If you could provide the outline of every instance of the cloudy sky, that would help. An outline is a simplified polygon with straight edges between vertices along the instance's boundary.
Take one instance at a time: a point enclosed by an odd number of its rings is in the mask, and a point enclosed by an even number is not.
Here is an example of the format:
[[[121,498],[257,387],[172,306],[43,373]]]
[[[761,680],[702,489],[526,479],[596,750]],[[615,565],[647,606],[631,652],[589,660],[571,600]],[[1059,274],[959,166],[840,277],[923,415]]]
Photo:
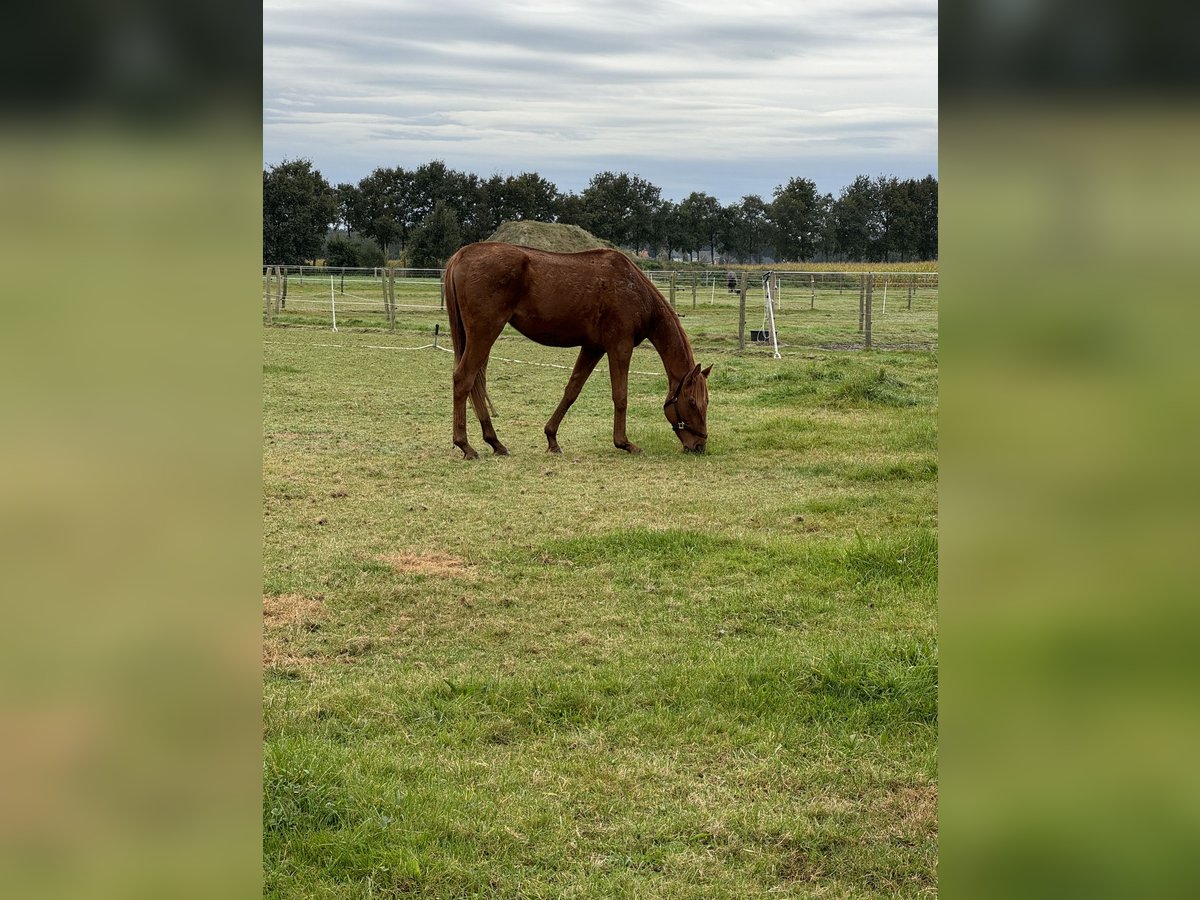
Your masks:
[[[835,193],[857,174],[937,175],[937,0],[670,0],[555,2],[360,0],[265,0],[264,7],[264,161],[309,157],[331,183],[357,181],[379,165],[413,168],[434,158],[481,176],[536,171],[565,190],[579,191],[598,170],[626,171],[646,177],[676,201],[694,190],[707,191],[727,203],[753,192],[768,199],[775,186],[796,175],[814,179],[821,190]]]

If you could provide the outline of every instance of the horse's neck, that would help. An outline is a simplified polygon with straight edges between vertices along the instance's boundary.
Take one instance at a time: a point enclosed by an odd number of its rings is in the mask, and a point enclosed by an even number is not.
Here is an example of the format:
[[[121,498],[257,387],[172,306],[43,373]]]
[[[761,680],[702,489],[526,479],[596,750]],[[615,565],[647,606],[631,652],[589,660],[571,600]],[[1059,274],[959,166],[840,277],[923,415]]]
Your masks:
[[[684,336],[682,326],[677,317],[664,300],[659,300],[660,306],[658,310],[656,326],[649,339],[659,354],[672,387],[680,381],[695,365],[693,354]]]

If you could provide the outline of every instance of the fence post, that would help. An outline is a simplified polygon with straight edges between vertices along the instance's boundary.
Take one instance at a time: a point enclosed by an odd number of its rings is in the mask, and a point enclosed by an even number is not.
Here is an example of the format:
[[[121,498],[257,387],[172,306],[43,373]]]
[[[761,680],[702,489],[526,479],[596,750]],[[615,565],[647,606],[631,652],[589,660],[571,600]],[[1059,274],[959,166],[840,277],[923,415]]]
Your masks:
[[[864,329],[865,296],[867,277],[866,273],[860,274],[858,320],[858,331],[861,333]]]
[[[810,305],[810,309],[815,309],[815,275],[810,274],[810,286],[811,294]]]
[[[288,274],[285,268],[283,274],[282,296],[281,303],[281,308],[286,309],[286,301],[288,293]]]
[[[669,290],[669,298],[670,304],[673,309],[676,308],[676,295],[677,273],[673,270],[670,275]]]
[[[872,307],[873,287],[874,277],[873,273],[868,273],[866,277],[865,300],[865,320],[864,349],[872,349]]]
[[[394,288],[394,269],[389,268],[388,293],[388,313],[389,331],[395,333],[396,312]]]
[[[915,275],[911,275],[908,280],[907,299],[907,308],[910,312],[912,308],[913,288],[914,290]]]
[[[445,287],[444,280],[445,270],[442,270],[439,274],[439,310],[445,310]]]
[[[771,298],[772,296],[776,308],[781,309],[778,274],[773,272],[771,275]]]
[[[738,346],[738,350],[743,350],[745,345],[745,335],[746,303],[748,280],[748,271],[743,271],[741,275],[739,305]]]
[[[696,310],[697,304],[698,275],[693,272],[691,285],[692,291],[692,308]]]
[[[278,315],[280,311],[281,307],[283,291],[283,286],[285,278],[283,271],[280,267],[276,267],[276,287],[275,296],[274,315]]]
[[[264,274],[263,300],[264,306],[264,317],[267,324],[273,324],[272,305],[272,267],[264,267]]]

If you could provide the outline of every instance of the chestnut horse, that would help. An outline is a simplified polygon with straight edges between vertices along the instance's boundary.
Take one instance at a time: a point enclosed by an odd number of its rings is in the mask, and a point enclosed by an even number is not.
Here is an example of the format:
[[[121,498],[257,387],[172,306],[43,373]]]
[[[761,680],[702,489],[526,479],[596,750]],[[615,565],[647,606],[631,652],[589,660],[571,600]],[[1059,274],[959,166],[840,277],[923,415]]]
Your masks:
[[[559,425],[601,357],[608,354],[614,409],[613,443],[632,454],[641,452],[626,436],[627,382],[633,348],[648,339],[660,355],[669,381],[664,413],[686,451],[703,452],[707,443],[708,369],[701,371],[677,314],[641,270],[622,252],[605,249],[571,253],[555,253],[497,242],[482,242],[463,247],[448,261],[445,273],[445,297],[456,361],[453,378],[453,441],[468,460],[479,456],[468,442],[465,407],[468,396],[482,427],[483,438],[499,456],[509,452],[499,441],[489,415],[491,404],[486,388],[486,368],[490,350],[507,323],[538,344],[581,348],[563,397],[544,428],[549,452],[561,452],[556,438]]]

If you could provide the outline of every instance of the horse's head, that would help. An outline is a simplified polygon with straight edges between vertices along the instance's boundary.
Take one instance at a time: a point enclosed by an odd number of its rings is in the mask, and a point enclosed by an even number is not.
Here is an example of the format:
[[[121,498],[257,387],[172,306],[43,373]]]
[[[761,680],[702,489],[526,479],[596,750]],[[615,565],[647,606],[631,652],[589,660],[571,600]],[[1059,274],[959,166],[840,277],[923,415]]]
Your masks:
[[[664,414],[687,452],[704,452],[707,442],[707,415],[708,401],[707,378],[712,366],[702,370],[698,363],[674,388],[664,405]]]

